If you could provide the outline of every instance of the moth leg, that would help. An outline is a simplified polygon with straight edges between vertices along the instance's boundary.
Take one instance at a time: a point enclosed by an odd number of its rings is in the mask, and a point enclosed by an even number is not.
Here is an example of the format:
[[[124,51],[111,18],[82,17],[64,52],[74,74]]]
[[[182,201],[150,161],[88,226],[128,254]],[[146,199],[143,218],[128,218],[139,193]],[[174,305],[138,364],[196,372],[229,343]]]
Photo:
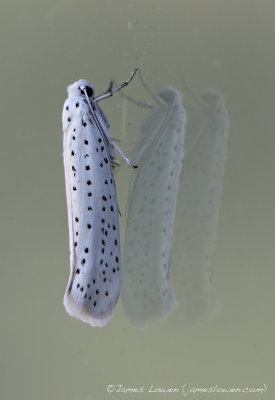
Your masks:
[[[143,78],[140,70],[138,68],[138,72],[140,80],[143,86],[150,94],[155,100],[158,104],[162,105],[167,106],[167,103],[156,94],[148,87]],[[123,93],[119,93],[121,97],[125,98],[138,106],[152,110],[154,107],[150,104],[145,103],[137,100],[130,96]]]
[[[95,101],[99,101],[112,96],[114,93],[120,90],[126,86],[131,82],[135,75],[138,70],[138,68],[135,68],[133,72],[131,73],[129,78],[125,81],[113,89],[111,83],[112,85],[112,80],[109,87],[106,92],[101,95],[100,95],[93,100]]]
[[[111,80],[108,88],[106,92],[111,92],[112,91],[114,82]]]
[[[126,93],[119,93],[120,96],[137,105],[138,106],[148,109],[152,110],[155,107],[151,105],[150,104],[144,103],[138,100],[137,100],[130,96],[125,94]]]
[[[145,82],[142,75],[140,70],[138,70],[138,74],[141,82],[145,89],[148,91],[158,104],[165,106],[167,106],[167,103],[161,98],[150,89]]]
[[[116,144],[112,139],[111,141],[110,141],[112,145],[121,155],[127,163],[131,168],[136,169],[138,166],[131,161],[124,153]]]

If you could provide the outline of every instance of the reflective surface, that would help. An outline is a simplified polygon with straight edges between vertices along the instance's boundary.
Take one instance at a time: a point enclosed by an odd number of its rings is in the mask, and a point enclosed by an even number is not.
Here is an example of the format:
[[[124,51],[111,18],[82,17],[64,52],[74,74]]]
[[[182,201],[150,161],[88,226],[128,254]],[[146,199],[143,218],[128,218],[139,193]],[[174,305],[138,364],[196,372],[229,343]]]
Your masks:
[[[148,390],[152,386],[181,388],[184,384],[195,387],[262,387],[265,383],[268,389],[264,398],[274,398],[274,238],[274,80],[275,60],[273,48],[275,30],[274,21],[275,4],[269,0],[193,1],[115,1],[100,0],[74,2],[63,0],[38,2],[19,0],[13,2],[3,1],[1,5],[1,111],[1,256],[1,363],[0,394],[2,399],[55,399],[78,400],[122,398],[180,398],[182,393],[152,395]],[[96,95],[106,90],[111,79],[121,83],[135,66],[139,66],[148,85],[154,90],[169,84],[183,92],[186,107],[192,102],[185,90],[181,75],[197,95],[205,88],[213,88],[224,96],[230,117],[228,152],[213,261],[213,290],[222,308],[215,317],[186,331],[180,322],[169,318],[150,328],[141,330],[130,327],[120,302],[110,323],[103,329],[92,328],[68,316],[62,303],[69,271],[68,235],[62,150],[61,110],[66,96],[66,86],[82,77],[94,83]],[[101,104],[111,123],[113,136],[121,140],[120,146],[129,154],[146,111],[127,103],[118,95]],[[127,191],[131,172],[124,165],[118,173],[117,185],[122,216],[120,222],[123,247]],[[142,101],[152,101],[136,78],[124,92]],[[107,392],[107,386],[120,384],[127,388],[144,388],[143,394]],[[191,396],[195,399],[207,396],[199,393]],[[233,399],[243,398],[245,394],[237,393]],[[212,398],[227,397],[214,393]]]

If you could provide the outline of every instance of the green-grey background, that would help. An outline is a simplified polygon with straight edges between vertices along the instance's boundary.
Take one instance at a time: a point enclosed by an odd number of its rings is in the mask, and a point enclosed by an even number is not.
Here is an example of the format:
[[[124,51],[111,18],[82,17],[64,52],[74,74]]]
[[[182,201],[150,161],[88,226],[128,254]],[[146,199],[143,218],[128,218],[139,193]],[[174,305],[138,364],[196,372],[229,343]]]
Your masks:
[[[2,0],[0,18],[1,64],[1,169],[1,338],[0,399],[56,399],[60,400],[181,398],[181,394],[147,394],[149,386],[180,387],[184,384],[196,387],[219,385],[225,387],[268,386],[266,394],[231,394],[233,398],[274,399],[274,207],[275,201],[274,178],[274,146],[275,3],[271,0],[56,0],[50,1],[18,0]],[[213,284],[223,310],[213,319],[190,330],[176,329],[169,319],[151,328],[140,330],[130,328],[120,303],[109,325],[101,329],[93,328],[68,316],[63,307],[62,300],[69,274],[68,234],[62,156],[61,109],[66,96],[66,86],[81,77],[93,82],[98,94],[106,89],[110,79],[123,82],[135,65],[140,67],[148,84],[153,88],[170,83],[183,91],[181,73],[195,92],[210,86],[224,94],[230,116],[229,153],[224,182],[213,269]],[[103,106],[111,122],[113,135],[120,139],[122,122],[121,97],[105,101]],[[129,106],[127,121],[131,120],[131,126],[120,146],[127,151],[134,139],[143,113]],[[122,384],[126,387],[145,387],[145,394],[106,393],[108,384]],[[126,91],[139,99],[145,94],[137,78]],[[120,205],[124,208],[128,182],[126,178],[118,181]],[[191,398],[227,398],[230,394],[190,394]],[[125,217],[121,219],[122,233],[125,225]]]

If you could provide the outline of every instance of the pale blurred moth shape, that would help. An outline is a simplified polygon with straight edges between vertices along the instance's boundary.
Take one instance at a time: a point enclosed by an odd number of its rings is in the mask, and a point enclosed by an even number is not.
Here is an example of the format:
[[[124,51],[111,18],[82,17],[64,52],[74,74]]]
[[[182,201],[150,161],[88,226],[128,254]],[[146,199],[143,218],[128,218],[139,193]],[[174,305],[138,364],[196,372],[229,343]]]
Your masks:
[[[187,111],[188,119],[185,140],[185,153],[180,181],[180,187],[175,226],[175,239],[173,248],[172,285],[176,294],[179,306],[173,317],[175,324],[187,329],[197,323],[201,323],[214,316],[220,307],[217,303],[212,289],[212,266],[220,204],[222,192],[223,180],[227,155],[227,146],[229,119],[223,96],[212,88],[204,91],[196,101],[195,109]]]
[[[63,127],[63,153],[65,176],[69,231],[70,257],[70,276],[64,298],[64,305],[66,310],[70,315],[83,321],[93,326],[104,326],[110,320],[119,297],[120,287],[120,247],[119,224],[119,211],[117,202],[115,181],[113,171],[116,156],[115,149],[119,151],[127,163],[132,167],[136,167],[124,154],[115,143],[115,139],[110,135],[110,124],[97,102],[109,97],[130,83],[137,71],[136,68],[128,79],[116,88],[112,88],[112,83],[107,91],[98,97],[94,97],[95,92],[92,84],[85,80],[81,79],[68,87],[68,97],[64,104],[62,117]]]
[[[138,174],[133,177],[128,198],[128,214],[122,262],[122,301],[127,317],[132,325],[138,327],[146,327],[173,313],[172,319],[180,328],[188,328],[213,316],[219,309],[212,290],[212,264],[227,150],[227,142],[229,118],[222,95],[216,91],[209,89],[203,92],[195,108],[187,112],[186,132],[184,134],[186,119],[180,93],[171,87],[160,89],[156,97],[162,100],[162,104],[157,104],[141,125],[139,137],[132,154],[133,159],[141,164]]]
[[[177,302],[171,290],[169,278],[172,243],[179,182],[184,151],[184,137],[186,118],[184,109],[182,105],[182,94],[170,86],[160,89],[155,96],[156,104],[141,125],[138,139],[131,153],[131,158],[140,166],[137,172],[132,178],[128,199],[128,209],[122,262],[121,295],[124,309],[130,323],[137,327],[145,327],[155,323],[175,310]]]

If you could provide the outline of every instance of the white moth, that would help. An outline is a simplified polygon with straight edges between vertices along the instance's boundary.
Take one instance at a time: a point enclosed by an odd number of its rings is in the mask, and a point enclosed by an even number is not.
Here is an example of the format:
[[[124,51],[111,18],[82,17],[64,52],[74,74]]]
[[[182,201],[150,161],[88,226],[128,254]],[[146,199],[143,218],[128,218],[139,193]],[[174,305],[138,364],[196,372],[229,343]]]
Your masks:
[[[63,140],[63,149],[68,215],[70,250],[70,276],[64,299],[64,306],[70,315],[94,326],[105,326],[110,319],[119,298],[120,284],[120,254],[119,215],[114,177],[112,168],[116,157],[114,148],[120,151],[122,155],[131,167],[135,167],[119,149],[109,131],[110,125],[105,115],[96,102],[108,97],[129,83],[135,74],[136,70],[131,75],[129,79],[115,89],[110,88],[102,95],[94,99],[94,89],[90,82],[81,79],[68,87],[68,97],[64,104],[62,118],[64,135]]]
[[[182,103],[182,94],[172,87],[163,87],[155,97],[158,103],[142,123],[138,140],[132,153],[132,157],[139,164],[139,168],[132,181],[128,199],[128,213],[124,244],[122,280],[121,290],[124,309],[129,320],[133,326],[142,327],[152,324],[172,312],[177,307],[177,302],[171,290],[169,280],[169,274],[175,214],[184,147],[185,113]]]
[[[173,248],[174,261],[172,283],[179,303],[179,307],[173,317],[183,327],[188,327],[212,316],[218,309],[213,292],[211,279],[212,271],[212,264],[224,172],[227,153],[227,142],[229,117],[221,94],[213,90],[206,90],[199,99],[199,107],[188,115],[188,121],[185,138],[185,154],[183,163],[175,227],[175,240]]]

